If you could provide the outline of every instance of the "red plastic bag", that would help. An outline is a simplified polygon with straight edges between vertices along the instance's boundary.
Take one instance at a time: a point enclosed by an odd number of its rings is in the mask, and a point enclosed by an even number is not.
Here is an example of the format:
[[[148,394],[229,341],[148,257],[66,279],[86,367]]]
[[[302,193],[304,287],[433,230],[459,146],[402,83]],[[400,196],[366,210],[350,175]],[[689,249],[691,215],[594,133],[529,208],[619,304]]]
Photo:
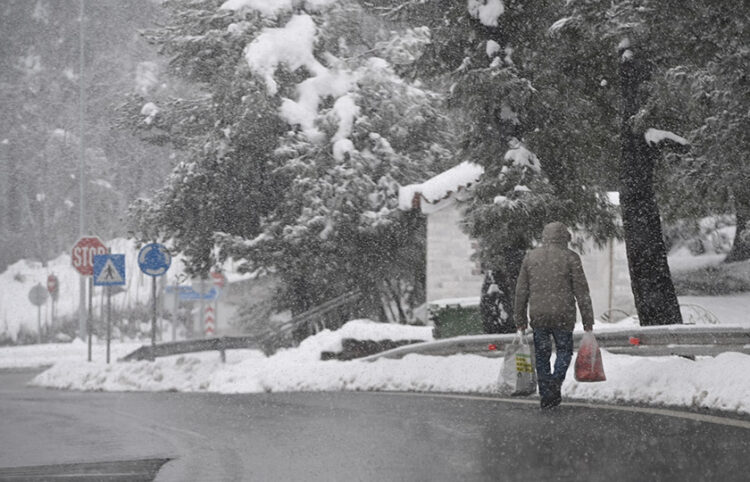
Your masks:
[[[597,341],[592,332],[585,332],[581,341],[575,363],[575,380],[581,382],[590,382],[605,381],[606,377],[604,372],[600,349]]]

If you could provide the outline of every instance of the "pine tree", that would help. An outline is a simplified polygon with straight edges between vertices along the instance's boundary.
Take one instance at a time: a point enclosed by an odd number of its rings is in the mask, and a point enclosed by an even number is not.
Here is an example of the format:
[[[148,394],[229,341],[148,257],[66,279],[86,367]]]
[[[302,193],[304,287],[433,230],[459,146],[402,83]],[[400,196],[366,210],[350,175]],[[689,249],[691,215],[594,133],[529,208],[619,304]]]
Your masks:
[[[660,216],[654,189],[654,172],[656,161],[671,152],[685,152],[685,140],[680,135],[659,135],[673,126],[657,124],[670,116],[664,112],[670,108],[658,102],[653,80],[658,79],[671,69],[684,65],[702,66],[722,50],[722,42],[733,41],[718,32],[724,25],[734,23],[735,7],[724,2],[631,1],[595,2],[572,0],[565,5],[569,16],[559,21],[558,26],[572,36],[571,41],[598,48],[605,44],[610,52],[609,63],[601,65],[603,71],[618,71],[620,115],[620,199],[622,206],[626,245],[634,296],[641,324],[646,325],[681,323],[681,316],[670,276],[662,234]],[[670,145],[670,139],[679,141]]]
[[[572,227],[586,229],[599,241],[617,232],[609,203],[603,189],[607,180],[608,147],[611,143],[595,124],[604,116],[592,102],[576,93],[580,85],[558,72],[564,59],[546,31],[561,11],[558,2],[503,2],[498,0],[458,2],[437,0],[429,2],[384,2],[369,2],[371,9],[391,18],[398,18],[409,26],[427,28],[430,41],[410,75],[446,85],[449,101],[459,115],[460,149],[457,157],[481,164],[485,170],[465,208],[466,232],[480,243],[479,257],[484,269],[492,271],[509,305],[524,252],[540,237],[544,224],[556,220],[566,222]],[[512,313],[512,307],[506,305],[505,312]]]
[[[750,219],[750,163],[747,156],[750,151],[750,115],[747,110],[750,88],[746,77],[750,62],[750,40],[746,26],[750,21],[750,16],[735,16],[731,22],[718,22],[720,36],[715,32],[707,32],[721,49],[705,65],[681,65],[668,70],[654,81],[654,110],[659,109],[663,115],[685,132],[692,148],[688,153],[671,157],[664,164],[664,172],[660,177],[660,196],[670,218],[699,218],[705,216],[735,213],[736,231],[732,247],[724,261],[729,262],[750,259],[750,241],[747,223]],[[692,193],[691,198],[685,199],[684,192]]]
[[[285,283],[278,295],[278,309],[291,308],[295,314],[357,287],[365,296],[364,315],[405,321],[407,309],[419,302],[424,265],[421,219],[396,209],[398,185],[419,181],[432,173],[432,165],[445,162],[446,121],[439,108],[442,98],[399,77],[392,65],[408,63],[419,42],[391,41],[356,4],[348,2],[295,2],[292,9],[272,3],[230,2],[222,9],[219,2],[167,2],[171,12],[167,27],[149,32],[148,37],[172,58],[172,72],[195,85],[196,92],[190,101],[161,99],[150,105],[145,98],[135,98],[124,110],[131,125],[140,126],[152,142],[165,142],[192,152],[191,157],[175,169],[168,185],[154,199],[134,205],[133,218],[139,221],[141,235],[168,237],[191,258],[194,272],[203,272],[224,255],[244,261],[243,269],[276,272]],[[147,226],[162,226],[157,233],[149,233]]]

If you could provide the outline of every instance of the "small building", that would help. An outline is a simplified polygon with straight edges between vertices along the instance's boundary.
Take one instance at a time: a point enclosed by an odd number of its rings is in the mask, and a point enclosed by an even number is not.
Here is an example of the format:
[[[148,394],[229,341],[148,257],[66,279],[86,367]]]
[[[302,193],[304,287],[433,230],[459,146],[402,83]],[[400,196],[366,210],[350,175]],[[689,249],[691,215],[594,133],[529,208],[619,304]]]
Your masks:
[[[461,228],[463,217],[458,201],[466,199],[472,185],[476,183],[483,173],[483,167],[466,161],[420,184],[402,186],[399,191],[399,207],[404,210],[419,209],[426,217],[426,304],[449,304],[464,305],[478,304],[484,276],[478,263],[471,259],[477,248],[477,242],[471,239]],[[581,254],[582,262],[589,284],[595,318],[603,320],[616,320],[634,312],[634,307],[624,243],[617,240],[610,240],[605,248],[596,247],[592,241],[584,240],[584,250]],[[616,193],[612,193],[611,200],[618,205]]]
[[[483,168],[475,163],[464,162],[422,183],[400,187],[399,193],[399,205],[403,210],[418,209],[426,216],[426,299],[427,303],[448,298],[479,297],[483,276],[479,265],[470,259],[476,248],[476,243],[460,227],[463,217],[456,200],[464,199],[467,194],[467,189],[479,179],[483,172]]]

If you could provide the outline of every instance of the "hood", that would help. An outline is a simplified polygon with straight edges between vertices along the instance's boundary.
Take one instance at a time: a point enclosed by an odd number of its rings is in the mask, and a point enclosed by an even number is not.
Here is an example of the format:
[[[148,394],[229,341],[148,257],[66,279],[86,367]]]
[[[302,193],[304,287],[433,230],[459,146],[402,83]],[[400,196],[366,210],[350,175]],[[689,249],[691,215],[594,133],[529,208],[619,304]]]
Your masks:
[[[571,236],[566,225],[559,222],[552,222],[545,226],[542,233],[542,240],[544,244],[554,244],[567,246],[571,239]]]

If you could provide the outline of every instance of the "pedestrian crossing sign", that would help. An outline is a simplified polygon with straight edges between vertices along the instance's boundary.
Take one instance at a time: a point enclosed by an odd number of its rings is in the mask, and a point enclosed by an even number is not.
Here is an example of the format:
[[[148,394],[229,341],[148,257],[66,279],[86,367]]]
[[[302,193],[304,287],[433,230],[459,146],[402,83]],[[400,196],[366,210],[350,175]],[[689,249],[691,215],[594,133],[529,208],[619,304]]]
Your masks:
[[[94,255],[93,272],[93,284],[96,286],[113,286],[126,284],[125,265],[125,254],[102,254],[100,255]]]

